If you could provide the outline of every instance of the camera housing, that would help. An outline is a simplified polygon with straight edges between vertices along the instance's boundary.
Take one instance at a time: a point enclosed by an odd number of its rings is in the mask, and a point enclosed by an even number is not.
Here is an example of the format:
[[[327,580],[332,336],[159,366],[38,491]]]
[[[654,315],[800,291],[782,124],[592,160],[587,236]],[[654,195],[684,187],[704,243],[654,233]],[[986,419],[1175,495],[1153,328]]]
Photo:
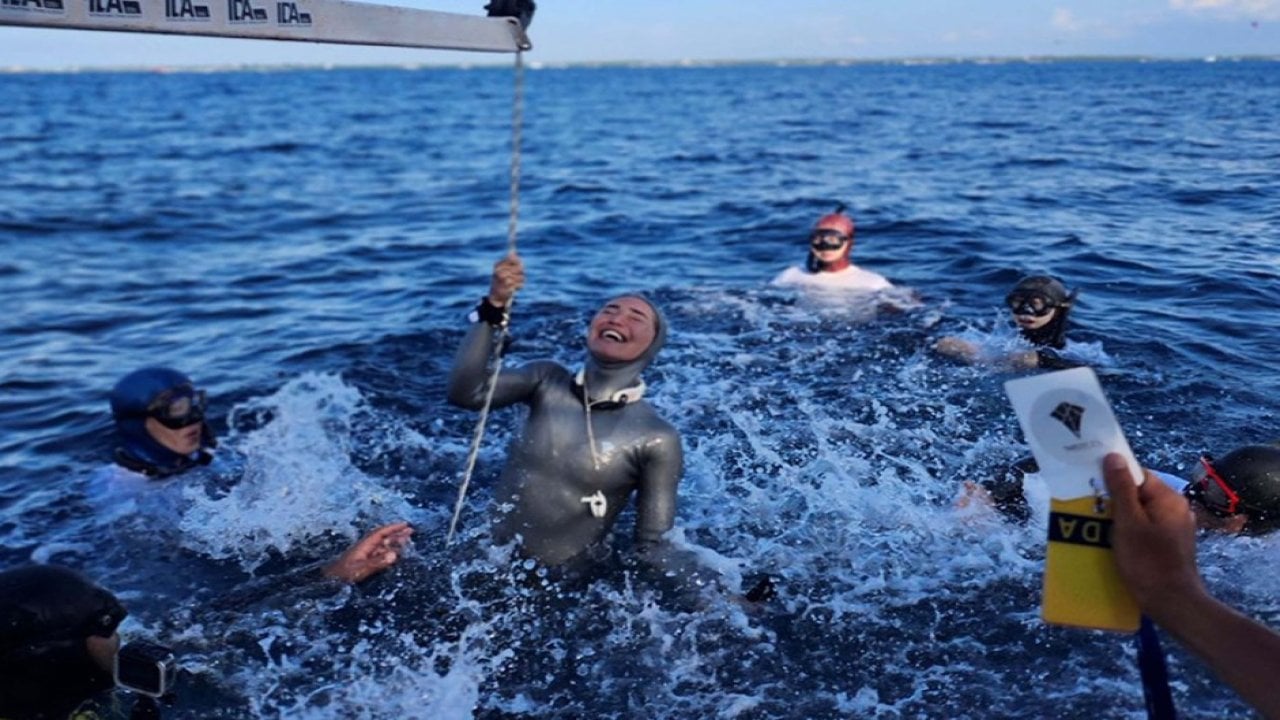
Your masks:
[[[178,667],[176,657],[169,648],[157,644],[141,641],[135,641],[124,645],[117,653],[114,664],[113,674],[116,685],[127,690],[155,698],[159,698],[171,693],[176,681]]]

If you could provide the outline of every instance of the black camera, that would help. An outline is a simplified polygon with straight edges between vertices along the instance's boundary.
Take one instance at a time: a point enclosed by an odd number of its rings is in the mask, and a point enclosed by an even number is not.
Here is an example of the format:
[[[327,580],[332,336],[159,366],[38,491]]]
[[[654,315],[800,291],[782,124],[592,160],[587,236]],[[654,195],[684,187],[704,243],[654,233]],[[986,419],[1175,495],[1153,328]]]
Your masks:
[[[116,685],[122,688],[156,698],[160,698],[172,692],[177,676],[178,666],[175,655],[170,649],[160,645],[136,640],[121,647],[116,656],[114,666],[114,678]]]

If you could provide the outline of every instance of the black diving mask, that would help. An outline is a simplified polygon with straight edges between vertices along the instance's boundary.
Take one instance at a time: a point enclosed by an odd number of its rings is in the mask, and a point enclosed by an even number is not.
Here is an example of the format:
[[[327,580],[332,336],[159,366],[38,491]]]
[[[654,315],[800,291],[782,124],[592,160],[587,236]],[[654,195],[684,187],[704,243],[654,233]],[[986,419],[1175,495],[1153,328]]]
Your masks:
[[[1006,298],[1005,303],[1015,315],[1043,317],[1049,314],[1060,305],[1056,300],[1041,292],[1016,291],[1009,294]]]
[[[204,420],[207,396],[205,390],[198,390],[189,385],[184,385],[160,393],[148,406],[146,415],[153,418],[169,429],[180,429]]]
[[[849,242],[850,238],[846,235],[837,230],[831,229],[819,229],[813,231],[810,236],[810,244],[813,250],[818,251],[829,251],[841,249],[845,244]]]

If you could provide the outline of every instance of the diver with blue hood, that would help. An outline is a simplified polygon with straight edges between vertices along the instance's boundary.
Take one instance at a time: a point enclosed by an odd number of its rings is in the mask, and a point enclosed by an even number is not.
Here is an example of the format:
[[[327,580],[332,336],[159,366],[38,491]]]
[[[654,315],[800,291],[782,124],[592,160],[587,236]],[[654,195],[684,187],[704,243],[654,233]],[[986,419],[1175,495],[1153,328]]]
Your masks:
[[[189,377],[175,369],[164,367],[147,367],[129,373],[116,384],[110,395],[110,406],[122,442],[115,452],[115,462],[128,469],[153,478],[167,477],[211,462],[212,456],[209,451],[217,446],[216,438],[205,420],[206,392],[196,388]]]
[[[641,375],[665,344],[667,328],[663,315],[651,301],[639,295],[623,295],[607,301],[590,322],[586,338],[587,354],[582,368],[573,371],[551,361],[537,361],[512,369],[503,369],[497,376],[492,398],[494,409],[520,403],[529,406],[528,418],[510,448],[497,491],[493,538],[498,543],[516,541],[520,553],[545,565],[571,572],[591,566],[592,559],[608,553],[602,542],[633,495],[636,503],[635,541],[640,557],[664,567],[673,560],[660,539],[674,524],[678,483],[684,470],[680,433],[644,400],[646,388]],[[488,362],[498,329],[507,321],[506,308],[516,290],[524,284],[524,268],[518,256],[511,254],[495,264],[490,290],[472,315],[472,324],[459,349],[447,384],[450,403],[474,411],[484,407]]]
[[[149,514],[180,513],[181,488],[165,483],[166,488],[180,494],[152,492],[150,480],[165,479],[211,464],[217,441],[206,420],[207,394],[196,387],[188,376],[174,369],[165,367],[145,367],[128,374],[117,383],[110,394],[111,411],[122,442],[113,455],[116,465],[139,475],[114,472],[98,476],[92,494],[97,502],[135,512],[137,506],[131,502],[116,506],[120,498],[144,497]],[[375,528],[330,562],[306,567],[301,571],[354,584],[381,572],[398,561],[413,532],[407,522],[398,521]]]

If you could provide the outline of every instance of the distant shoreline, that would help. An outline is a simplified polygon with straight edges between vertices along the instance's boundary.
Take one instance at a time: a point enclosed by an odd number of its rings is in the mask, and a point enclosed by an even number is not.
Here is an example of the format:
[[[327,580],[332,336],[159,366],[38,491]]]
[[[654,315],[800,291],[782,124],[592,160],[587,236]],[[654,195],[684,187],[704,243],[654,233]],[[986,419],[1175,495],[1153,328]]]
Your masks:
[[[634,68],[794,67],[839,66],[906,66],[1093,63],[1280,62],[1279,55],[1203,56],[1085,56],[988,56],[820,59],[627,61],[604,61],[546,62],[527,60],[526,65],[533,70]],[[510,62],[487,62],[483,63],[435,63],[357,64],[312,63],[304,64],[150,65],[106,66],[76,66],[61,68],[40,68],[16,66],[0,67],[0,74],[83,74],[106,73],[198,74],[213,73],[375,70],[485,70],[510,68]]]

